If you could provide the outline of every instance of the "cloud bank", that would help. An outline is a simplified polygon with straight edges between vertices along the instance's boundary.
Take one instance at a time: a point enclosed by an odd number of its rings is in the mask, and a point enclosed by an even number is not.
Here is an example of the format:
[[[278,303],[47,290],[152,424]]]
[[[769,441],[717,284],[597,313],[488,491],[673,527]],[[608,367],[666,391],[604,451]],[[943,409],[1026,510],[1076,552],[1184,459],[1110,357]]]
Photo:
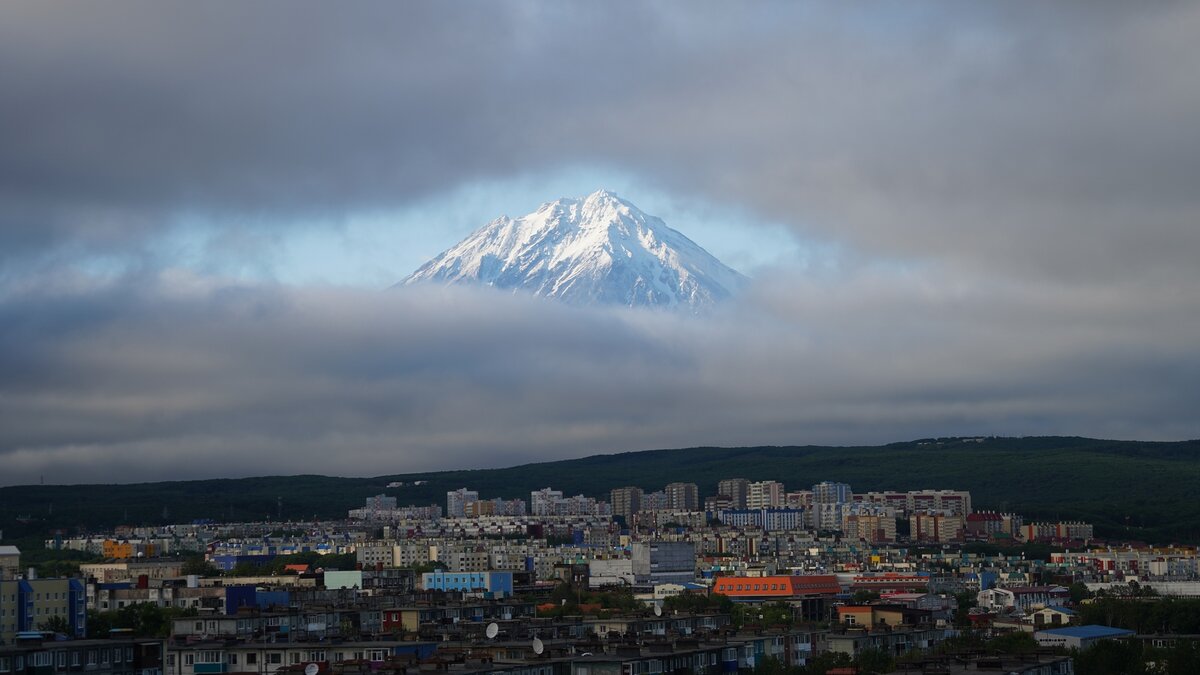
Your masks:
[[[1200,334],[1200,298],[1163,295],[1149,306],[1115,292],[1098,294],[1017,286],[997,292],[982,282],[949,288],[935,277],[862,269],[834,285],[786,276],[759,280],[742,302],[704,317],[622,309],[586,310],[492,290],[408,288],[389,292],[226,285],[181,274],[126,280],[102,288],[66,289],[10,296],[0,307],[5,330],[0,347],[0,438],[6,483],[32,482],[42,473],[55,482],[292,473],[371,475],[421,470],[504,465],[602,452],[707,444],[851,444],[950,434],[1090,434],[1147,439],[1195,436],[1200,428],[1191,413],[1200,402],[1194,350]]]

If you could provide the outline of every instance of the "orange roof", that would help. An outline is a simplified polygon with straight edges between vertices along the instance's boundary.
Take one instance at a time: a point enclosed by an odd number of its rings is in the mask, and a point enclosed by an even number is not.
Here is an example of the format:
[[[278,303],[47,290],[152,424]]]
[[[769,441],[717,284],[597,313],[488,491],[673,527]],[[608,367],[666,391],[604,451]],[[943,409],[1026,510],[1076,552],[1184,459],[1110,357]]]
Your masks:
[[[818,595],[837,594],[841,590],[836,576],[829,575],[796,576],[786,575],[759,577],[719,577],[714,583],[713,592],[725,595],[732,598],[769,597],[788,597],[806,595]]]
[[[860,606],[841,606],[837,607],[838,614],[859,613],[870,613],[873,611],[873,607],[864,605]]]

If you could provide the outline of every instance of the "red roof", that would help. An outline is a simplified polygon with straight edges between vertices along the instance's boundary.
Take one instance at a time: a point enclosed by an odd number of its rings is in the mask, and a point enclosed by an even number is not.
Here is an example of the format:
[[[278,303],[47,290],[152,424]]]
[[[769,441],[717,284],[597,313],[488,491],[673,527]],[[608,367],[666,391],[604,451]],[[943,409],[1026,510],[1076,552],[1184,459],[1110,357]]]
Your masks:
[[[992,512],[976,512],[966,516],[966,522],[992,521],[1002,521],[1003,518],[1000,514]]]
[[[842,592],[835,575],[816,575],[802,576],[780,575],[763,577],[719,577],[714,583],[713,592],[725,595],[732,598],[745,597],[788,597],[810,595],[834,595]]]

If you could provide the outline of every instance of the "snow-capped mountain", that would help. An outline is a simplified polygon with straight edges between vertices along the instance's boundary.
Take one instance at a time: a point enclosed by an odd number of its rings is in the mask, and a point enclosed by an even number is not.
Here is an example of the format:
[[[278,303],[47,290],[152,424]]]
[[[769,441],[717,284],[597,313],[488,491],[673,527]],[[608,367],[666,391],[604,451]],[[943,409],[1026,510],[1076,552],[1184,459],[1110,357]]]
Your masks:
[[[747,279],[725,265],[687,237],[610,192],[601,190],[580,199],[565,198],[543,204],[537,211],[515,219],[504,216],[490,222],[415,271],[401,285],[429,282],[449,284],[482,284],[556,298],[575,304],[612,304],[632,306],[685,307],[693,310],[730,297]]]

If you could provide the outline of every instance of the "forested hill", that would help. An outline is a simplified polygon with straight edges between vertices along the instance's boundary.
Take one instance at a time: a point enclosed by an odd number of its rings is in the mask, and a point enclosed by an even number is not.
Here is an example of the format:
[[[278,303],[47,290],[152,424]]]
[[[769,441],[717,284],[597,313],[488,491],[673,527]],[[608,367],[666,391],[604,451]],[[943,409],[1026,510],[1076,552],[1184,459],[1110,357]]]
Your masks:
[[[731,477],[781,481],[792,491],[827,479],[849,483],[855,491],[924,489],[963,489],[971,491],[976,509],[1014,510],[1035,518],[1087,520],[1096,524],[1098,534],[1140,538],[1161,543],[1172,541],[1200,542],[1200,441],[1170,442],[1107,441],[1072,437],[1029,437],[1023,438],[931,439],[869,447],[803,447],[692,448],[623,453],[497,469],[453,471],[363,478],[341,478],[309,475],[111,485],[65,486],[38,485],[0,488],[0,527],[8,539],[113,526],[188,522],[202,518],[224,521],[345,517],[346,510],[361,506],[365,497],[382,493],[397,497],[400,504],[444,504],[446,491],[469,486],[483,497],[529,498],[529,491],[550,486],[565,492],[606,498],[611,488],[633,484],[652,491],[674,481],[697,482],[702,495],[714,494],[717,481]],[[391,481],[404,481],[406,487],[387,489]]]

